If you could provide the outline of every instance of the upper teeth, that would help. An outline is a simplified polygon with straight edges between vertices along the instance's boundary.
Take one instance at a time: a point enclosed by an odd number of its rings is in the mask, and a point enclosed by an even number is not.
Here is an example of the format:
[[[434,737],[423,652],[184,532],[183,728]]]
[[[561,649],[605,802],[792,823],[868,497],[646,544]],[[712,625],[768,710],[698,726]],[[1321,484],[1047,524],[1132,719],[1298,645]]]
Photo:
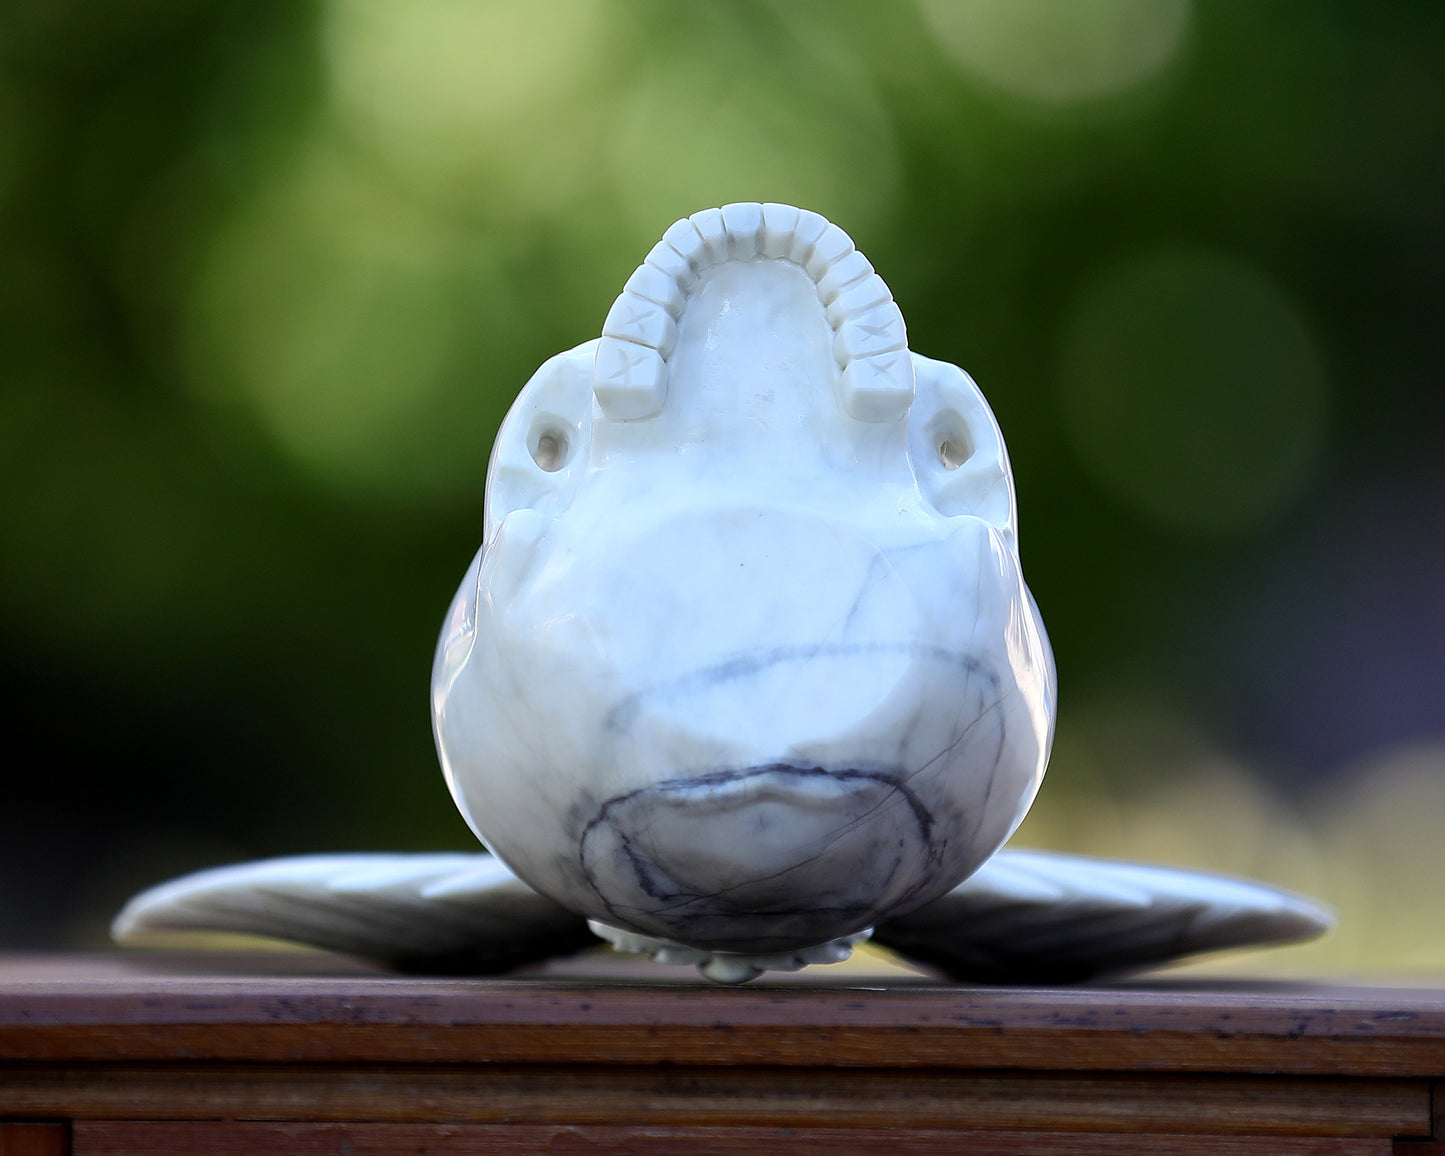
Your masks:
[[[833,348],[841,373],[837,384],[845,411],[854,419],[873,423],[904,420],[914,397],[914,375],[903,318],[888,289],[845,232],[816,213],[780,204],[737,203],[702,211],[673,224],[631,277],[606,318],[594,365],[593,390],[604,417],[614,421],[640,420],[659,414],[667,398],[669,360],[678,340],[677,324],[691,292],[709,268],[730,260],[782,260],[798,265],[814,283],[834,334]]]

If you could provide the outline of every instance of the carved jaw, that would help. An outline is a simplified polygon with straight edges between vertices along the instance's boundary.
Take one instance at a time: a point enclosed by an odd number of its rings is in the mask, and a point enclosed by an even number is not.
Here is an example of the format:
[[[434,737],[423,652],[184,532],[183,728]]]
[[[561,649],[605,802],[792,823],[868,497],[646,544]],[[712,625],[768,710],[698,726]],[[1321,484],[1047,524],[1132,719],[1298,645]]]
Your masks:
[[[464,584],[439,648],[433,698],[439,751],[455,798],[481,837],[535,888],[604,923],[710,950],[772,953],[841,938],[941,895],[993,853],[1021,818],[1041,778],[1052,728],[1053,674],[1047,643],[1017,568],[1008,462],[987,405],[961,370],[910,355],[897,305],[845,234],[816,215],[782,206],[732,205],[675,224],[628,282],[596,342],[548,362],[523,392],[497,439],[488,488],[488,545]]]
[[[609,420],[626,421],[657,416],[667,399],[671,367],[668,361],[678,342],[678,325],[701,276],[731,262],[785,261],[801,270],[814,286],[832,331],[832,351],[839,367],[838,390],[845,411],[854,419],[871,423],[904,419],[914,397],[914,378],[903,319],[886,285],[844,232],[818,214],[786,205],[741,203],[700,212],[671,226],[627,283],[607,317],[596,356],[594,387],[599,405]]]
[[[865,931],[803,948],[776,952],[741,952],[711,951],[622,930],[595,920],[589,920],[589,929],[619,952],[648,955],[655,963],[695,966],[704,977],[720,985],[745,983],[769,971],[797,971],[809,965],[841,963],[850,958],[854,947],[870,938],[870,931]]]

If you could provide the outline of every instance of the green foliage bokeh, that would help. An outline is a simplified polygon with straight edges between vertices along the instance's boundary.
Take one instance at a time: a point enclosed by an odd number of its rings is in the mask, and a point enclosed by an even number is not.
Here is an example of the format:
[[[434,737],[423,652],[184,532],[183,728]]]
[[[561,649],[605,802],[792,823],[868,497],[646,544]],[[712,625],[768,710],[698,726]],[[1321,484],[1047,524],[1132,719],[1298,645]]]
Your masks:
[[[1045,793],[1085,803],[1171,773],[1148,743],[1092,760],[1072,738],[1105,719],[1173,720],[1302,808],[1377,754],[1445,734],[1441,423],[1445,220],[1445,17],[1436,5],[1193,0],[822,2],[137,0],[116,4],[10,0],[0,8],[0,669],[12,757],[0,842],[0,939],[21,944],[100,942],[105,914],[132,888],[214,861],[304,850],[471,846],[436,771],[427,719],[427,675],[441,614],[480,537],[481,494],[492,435],[515,392],[546,357],[593,336],[629,271],[674,218],[730,200],[784,200],[819,210],[849,231],[893,289],[916,351],[964,365],[986,391],[1006,434],[1018,480],[1023,562],[1057,650],[1063,693],[1060,758]]]

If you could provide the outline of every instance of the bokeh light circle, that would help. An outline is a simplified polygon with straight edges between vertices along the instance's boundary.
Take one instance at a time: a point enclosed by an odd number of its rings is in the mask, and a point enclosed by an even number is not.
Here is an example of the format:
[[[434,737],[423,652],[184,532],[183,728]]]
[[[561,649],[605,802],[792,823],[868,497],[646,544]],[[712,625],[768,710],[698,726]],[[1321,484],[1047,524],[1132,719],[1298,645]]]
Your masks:
[[[892,208],[898,185],[897,151],[891,124],[858,72],[832,56],[810,60],[794,74],[751,69],[747,46],[724,42],[699,57],[656,61],[633,80],[612,130],[608,152],[615,195],[641,239],[653,237],[670,222],[704,207],[736,201],[777,201],[809,207],[835,220],[847,221],[850,232],[860,237]]]
[[[1310,480],[1322,451],[1327,397],[1321,356],[1303,312],[1260,271],[1221,255],[1186,249],[1166,249],[1111,270],[1085,289],[1065,332],[1061,370],[1061,415],[1076,455],[1101,488],[1138,513],[1168,527],[1197,532],[1228,532],[1257,526],[1287,506]]]
[[[372,495],[433,496],[476,485],[477,448],[488,436],[460,419],[475,412],[477,387],[464,358],[518,328],[505,304],[508,288],[486,250],[429,218],[373,181],[324,140],[317,140],[302,165],[261,191],[214,236],[190,296],[187,335],[189,380],[196,393],[249,414],[276,445],[308,473],[334,488]],[[465,303],[482,306],[464,316]]]
[[[411,0],[397,5],[363,0],[329,0],[324,11],[324,40],[330,103],[349,132],[387,161],[401,178],[452,211],[526,215],[555,211],[587,190],[595,163],[591,154],[607,101],[603,96],[609,40],[606,6],[599,0]]]
[[[918,0],[920,10],[941,49],[958,68],[989,86],[1017,98],[1054,106],[1117,95],[1161,73],[1176,58],[1189,23],[1190,0],[1091,0],[1064,4],[1053,0]]]

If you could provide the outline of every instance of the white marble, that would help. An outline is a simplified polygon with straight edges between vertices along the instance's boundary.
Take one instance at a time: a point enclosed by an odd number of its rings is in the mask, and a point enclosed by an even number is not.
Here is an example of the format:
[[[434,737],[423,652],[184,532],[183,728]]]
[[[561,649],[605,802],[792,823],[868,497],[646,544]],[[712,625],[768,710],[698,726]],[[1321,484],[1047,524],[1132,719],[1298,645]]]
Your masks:
[[[160,885],[133,898],[113,923],[113,935],[124,945],[174,944],[175,932],[249,932],[355,954],[409,971],[486,974],[575,952],[605,939],[618,950],[646,954],[659,964],[693,965],[714,982],[741,983],[764,972],[844,960],[866,932],[806,948],[770,953],[733,953],[688,947],[587,921],[535,893],[486,853],[301,855],[207,870]],[[1310,939],[1333,924],[1329,911],[1308,899],[1257,883],[1211,874],[1067,855],[1004,849],[946,896],[874,929],[872,941],[968,982],[1059,983],[1124,972],[1203,951]]]
[[[841,230],[812,213],[774,204],[709,209],[670,227],[608,313],[599,339],[547,361],[523,390],[495,441],[487,493],[486,542],[460,588],[439,644],[433,682],[434,728],[448,784],[478,836],[530,886],[605,925],[710,952],[792,952],[852,935],[942,896],[989,859],[1023,818],[1044,772],[1053,725],[1054,672],[1046,636],[1019,569],[1012,481],[1000,432],[978,389],[961,369],[909,353],[902,317],[885,284]]]
[[[1197,953],[1246,946],[1291,943],[1315,938],[1335,925],[1333,913],[1320,902],[1253,881],[1212,873],[1073,855],[1005,849],[947,895],[875,930],[874,940],[908,958],[937,967],[954,978],[983,983],[1064,983],[1126,973]]]
[[[582,918],[529,889],[492,856],[476,853],[354,853],[293,856],[208,869],[160,884],[132,898],[112,922],[111,935],[120,944],[143,946],[169,942],[178,934],[224,932],[287,940],[376,960],[403,970],[471,974],[497,972],[579,950],[596,942]]]
[[[645,955],[658,964],[693,966],[705,977],[717,983],[730,984],[744,983],[769,971],[797,971],[812,965],[840,963],[850,958],[854,947],[870,938],[870,930],[810,947],[781,952],[754,954],[704,950],[687,947],[672,942],[621,930],[596,921],[588,921],[589,929],[619,952]]]

